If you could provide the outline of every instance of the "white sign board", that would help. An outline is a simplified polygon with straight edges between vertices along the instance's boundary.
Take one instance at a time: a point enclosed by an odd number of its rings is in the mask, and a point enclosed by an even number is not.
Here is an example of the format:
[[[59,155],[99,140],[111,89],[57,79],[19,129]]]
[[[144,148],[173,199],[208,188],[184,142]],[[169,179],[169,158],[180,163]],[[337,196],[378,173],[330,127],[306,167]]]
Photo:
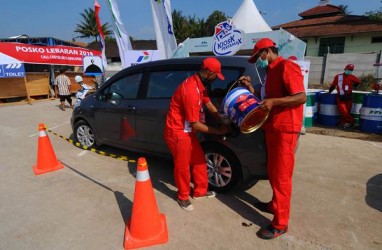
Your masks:
[[[159,60],[160,55],[158,51],[159,50],[142,50],[144,51],[136,50],[128,50],[130,51],[126,51],[126,67],[135,66],[133,65],[141,64],[147,62]]]
[[[83,67],[84,75],[91,75],[95,76],[99,75],[103,75],[104,69],[103,70],[102,58],[99,56],[87,56],[83,57]]]

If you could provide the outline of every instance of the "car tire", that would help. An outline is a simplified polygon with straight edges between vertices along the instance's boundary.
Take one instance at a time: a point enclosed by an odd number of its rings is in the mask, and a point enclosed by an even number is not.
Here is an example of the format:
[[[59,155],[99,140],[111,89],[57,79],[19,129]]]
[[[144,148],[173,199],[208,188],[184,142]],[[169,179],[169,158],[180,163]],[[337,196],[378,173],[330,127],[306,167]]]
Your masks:
[[[97,146],[96,138],[93,130],[85,121],[81,120],[76,123],[74,127],[74,135],[75,141],[80,143],[82,147],[89,147],[96,148]]]
[[[229,149],[221,144],[212,143],[202,145],[204,151],[207,164],[208,177],[209,187],[212,190],[222,193],[231,191],[235,189],[242,180],[242,171],[240,162],[233,152]]]

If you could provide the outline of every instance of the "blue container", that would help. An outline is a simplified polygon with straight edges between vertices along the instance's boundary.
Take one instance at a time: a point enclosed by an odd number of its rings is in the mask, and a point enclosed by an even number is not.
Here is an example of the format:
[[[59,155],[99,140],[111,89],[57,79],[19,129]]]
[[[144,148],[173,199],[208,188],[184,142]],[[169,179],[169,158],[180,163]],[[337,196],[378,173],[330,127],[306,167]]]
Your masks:
[[[319,104],[319,96],[322,91],[317,91],[316,93],[315,91],[314,102],[315,104],[313,110],[314,114],[313,112],[313,121],[315,124],[318,120],[318,116]]]
[[[223,110],[226,116],[230,118],[240,129],[241,133],[249,133],[253,132],[259,128],[264,123],[268,116],[269,112],[262,109],[259,104],[260,100],[255,96],[249,92],[246,88],[238,87],[228,92],[222,103]]]
[[[382,95],[372,94],[364,95],[362,107],[360,110],[360,130],[365,132],[369,132],[373,133],[382,134]]]
[[[336,100],[336,95],[338,94],[330,94],[325,92],[321,92],[319,95],[319,107],[318,122],[323,125],[331,126],[335,126],[339,123],[340,117],[340,113],[338,112]]]

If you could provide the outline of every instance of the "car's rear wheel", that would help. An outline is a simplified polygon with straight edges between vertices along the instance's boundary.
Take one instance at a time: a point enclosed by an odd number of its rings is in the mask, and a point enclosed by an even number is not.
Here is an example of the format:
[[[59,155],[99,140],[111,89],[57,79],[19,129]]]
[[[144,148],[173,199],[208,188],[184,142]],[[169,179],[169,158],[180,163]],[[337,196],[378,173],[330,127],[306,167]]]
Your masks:
[[[92,147],[96,147],[97,145],[94,132],[93,130],[85,121],[81,120],[82,121],[77,122],[74,127],[74,136],[75,140],[81,144],[81,146]]]
[[[227,192],[235,189],[240,182],[242,178],[242,174],[241,165],[239,161],[232,151],[222,145],[218,144],[206,144],[202,146],[204,151],[207,164],[209,188],[218,192]]]

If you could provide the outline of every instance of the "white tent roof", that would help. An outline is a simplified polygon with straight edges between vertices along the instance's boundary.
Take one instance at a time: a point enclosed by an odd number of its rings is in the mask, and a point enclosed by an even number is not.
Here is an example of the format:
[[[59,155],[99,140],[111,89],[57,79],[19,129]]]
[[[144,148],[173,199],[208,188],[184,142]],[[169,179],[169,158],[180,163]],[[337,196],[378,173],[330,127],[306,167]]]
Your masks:
[[[258,10],[253,0],[243,0],[242,4],[241,5],[233,17],[233,23],[236,27],[236,28],[241,30],[245,32],[246,33],[253,33],[260,32],[273,31],[265,21]]]

